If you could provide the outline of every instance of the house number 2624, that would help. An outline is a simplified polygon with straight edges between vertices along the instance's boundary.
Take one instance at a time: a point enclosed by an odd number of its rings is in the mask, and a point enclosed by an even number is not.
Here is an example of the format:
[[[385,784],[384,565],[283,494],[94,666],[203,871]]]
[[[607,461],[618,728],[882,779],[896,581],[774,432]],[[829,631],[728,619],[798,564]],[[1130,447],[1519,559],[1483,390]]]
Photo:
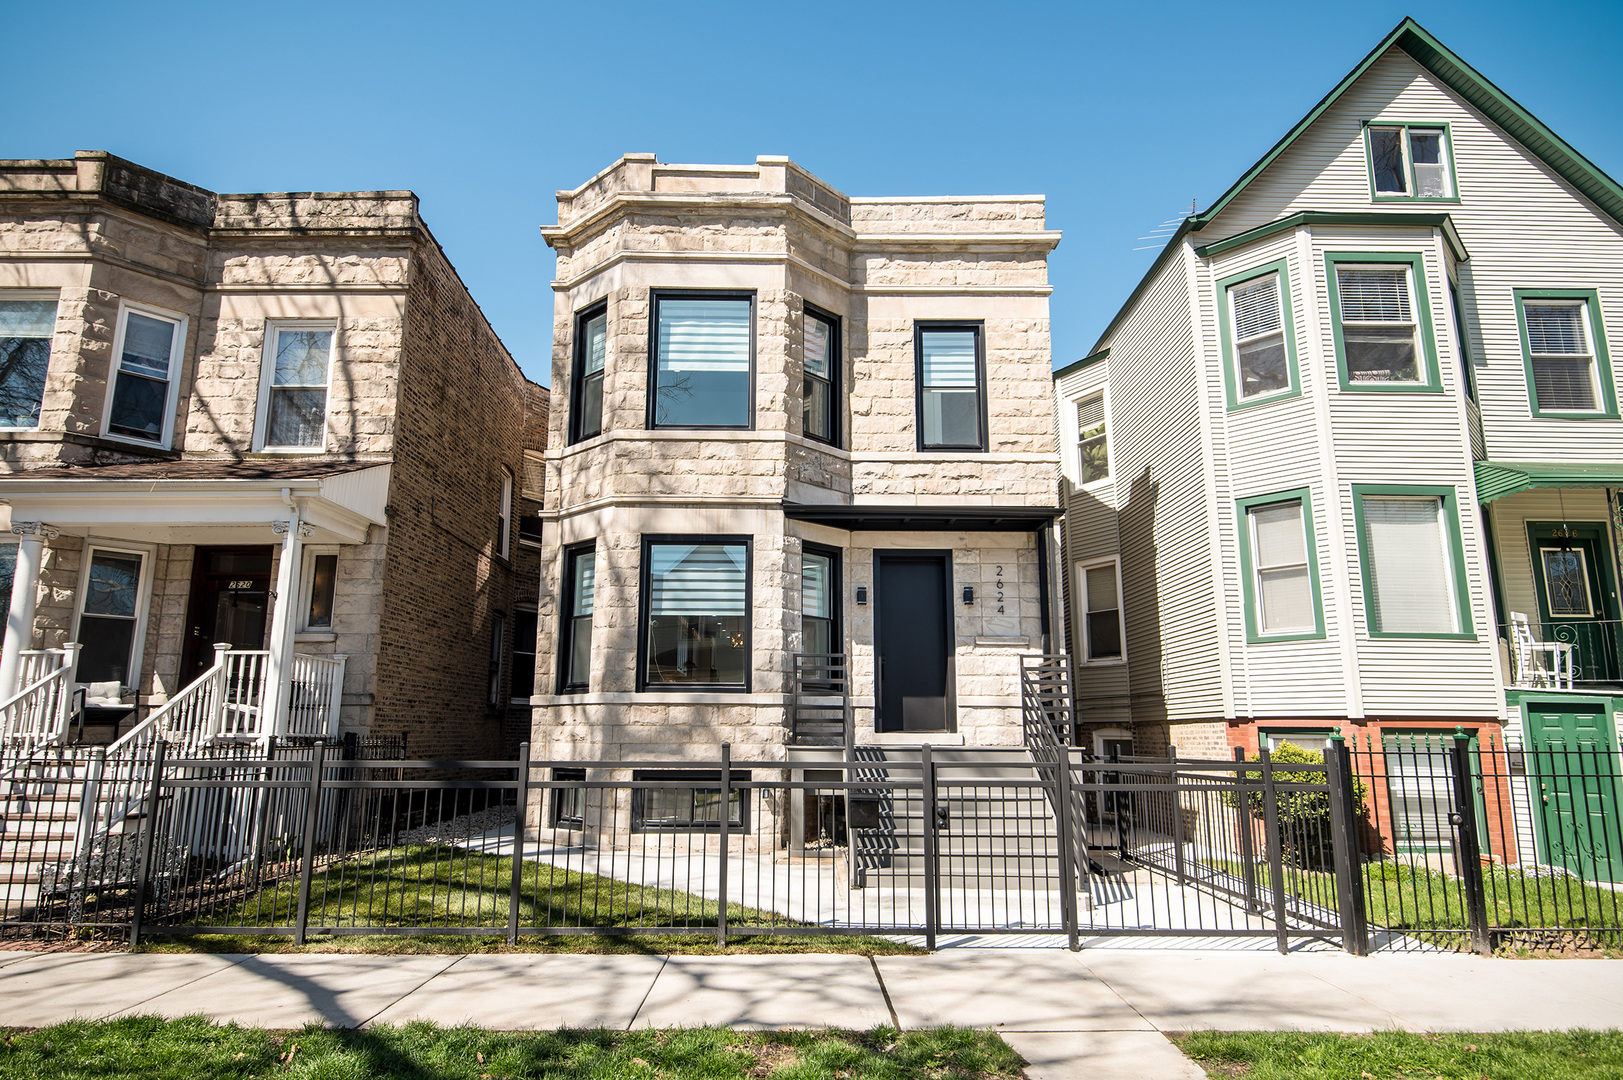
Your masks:
[[[998,615],[1004,613],[1004,590],[1005,586],[1004,577],[1004,566],[998,565],[995,572],[995,580],[997,611]]]

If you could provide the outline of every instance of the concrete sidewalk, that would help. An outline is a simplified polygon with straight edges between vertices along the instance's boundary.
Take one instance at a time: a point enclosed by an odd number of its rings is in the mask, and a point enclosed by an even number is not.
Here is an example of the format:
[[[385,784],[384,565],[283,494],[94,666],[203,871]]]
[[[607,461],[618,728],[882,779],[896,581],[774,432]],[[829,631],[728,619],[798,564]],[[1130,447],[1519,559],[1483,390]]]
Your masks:
[[[199,1014],[256,1026],[287,1028],[313,1022],[350,1027],[422,1019],[503,1029],[723,1025],[744,1028],[962,1025],[997,1029],[1029,1061],[1032,1080],[1202,1077],[1160,1033],[1192,1029],[1461,1030],[1608,1028],[1623,1025],[1623,963],[1603,960],[1495,960],[1447,954],[1352,957],[1336,952],[1270,953],[1166,948],[1027,949],[958,947],[919,957],[800,955],[681,956],[538,954],[391,956],[340,954],[235,955],[0,953],[0,1025],[40,1026],[76,1017]]]

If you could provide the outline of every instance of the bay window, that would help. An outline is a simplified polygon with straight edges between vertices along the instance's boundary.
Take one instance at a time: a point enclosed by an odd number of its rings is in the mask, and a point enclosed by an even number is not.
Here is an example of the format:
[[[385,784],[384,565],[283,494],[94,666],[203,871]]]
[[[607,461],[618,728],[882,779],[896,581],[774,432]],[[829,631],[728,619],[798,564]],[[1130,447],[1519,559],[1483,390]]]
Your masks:
[[[750,544],[743,537],[645,537],[643,550],[640,684],[644,687],[679,686],[748,690],[750,683]]]
[[[653,293],[654,345],[650,380],[649,426],[653,428],[750,428],[753,420],[754,293]]]
[[[587,691],[589,684],[595,590],[595,540],[566,549],[564,556],[564,617],[561,624],[559,689],[561,693]]]
[[[1296,361],[1293,318],[1290,305],[1288,265],[1284,259],[1220,280],[1219,314],[1228,408],[1233,409],[1299,394],[1300,384]]]
[[[1324,629],[1316,561],[1317,549],[1307,488],[1239,500],[1240,549],[1246,606],[1248,640],[1253,642],[1323,637]]]
[[[14,295],[0,296],[0,428],[32,429],[38,426],[56,316],[56,297],[34,297]]]
[[[109,437],[165,446],[171,439],[175,392],[185,335],[185,319],[146,309],[137,309],[127,305],[121,308],[103,430]]]
[[[1404,253],[1330,253],[1327,257],[1330,308],[1341,390],[1363,391],[1441,391],[1421,255]]]
[[[1366,617],[1370,636],[1472,637],[1455,493],[1451,487],[1411,485],[1353,485],[1353,492],[1364,587]]]
[[[602,434],[603,385],[607,344],[607,304],[600,304],[577,317],[574,356],[573,400],[570,421],[570,443],[576,442]]]

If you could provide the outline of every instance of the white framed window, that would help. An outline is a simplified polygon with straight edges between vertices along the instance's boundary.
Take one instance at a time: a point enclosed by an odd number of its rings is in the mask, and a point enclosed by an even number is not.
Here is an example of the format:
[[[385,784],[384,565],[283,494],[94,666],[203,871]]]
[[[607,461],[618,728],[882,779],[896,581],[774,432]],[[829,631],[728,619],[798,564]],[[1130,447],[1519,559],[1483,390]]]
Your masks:
[[[1242,402],[1287,391],[1292,385],[1291,360],[1287,346],[1285,318],[1279,272],[1275,271],[1229,286],[1226,297],[1230,307],[1234,377],[1237,401]]]
[[[299,633],[331,634],[334,629],[334,610],[339,549],[334,546],[308,546],[303,549],[303,560],[299,598]]]
[[[78,591],[74,639],[82,645],[77,674],[79,682],[115,682],[128,687],[136,687],[140,675],[151,586],[151,550],[140,547],[92,543],[87,546]]]
[[[545,457],[543,452],[534,450],[524,450],[522,456],[522,474],[519,495],[523,498],[541,503],[544,499],[545,479]]]
[[[1101,392],[1081,399],[1077,406],[1079,438],[1079,472],[1083,486],[1099,481],[1108,479],[1110,475],[1110,463],[1105,394]]]
[[[18,544],[14,541],[0,540],[0,605],[4,605],[4,609],[8,610],[14,582],[18,549]]]
[[[1078,608],[1082,615],[1083,662],[1087,664],[1103,664],[1120,663],[1125,660],[1124,644],[1125,634],[1124,614],[1121,601],[1120,558],[1113,556],[1107,559],[1076,564]]]
[[[260,385],[261,390],[256,428],[256,449],[264,451],[318,452],[325,449],[330,374],[335,351],[336,323],[329,321],[280,321],[267,323]]]
[[[1452,158],[1448,128],[1443,125],[1371,125],[1367,129],[1372,191],[1375,199],[1453,199],[1455,192],[1451,164]]]
[[[186,337],[187,317],[123,300],[120,307],[103,419],[104,437],[147,445],[169,446],[172,439],[180,370]]]
[[[1534,406],[1538,412],[1603,412],[1606,404],[1596,360],[1597,355],[1587,299],[1578,297],[1539,297],[1523,296],[1519,298],[1527,348],[1526,354]]]
[[[1254,618],[1258,636],[1315,632],[1318,626],[1303,501],[1297,498],[1246,508],[1247,527],[1254,560],[1253,585],[1255,600]]]
[[[57,293],[0,292],[0,428],[26,430],[38,428],[56,316]]]
[[[497,530],[497,554],[504,560],[509,558],[511,540],[513,503],[514,480],[512,472],[503,466],[501,470]]]
[[[1368,265],[1337,264],[1334,268],[1340,315],[1339,329],[1348,384],[1390,383],[1424,384],[1427,376],[1418,339],[1419,329],[1413,295],[1412,268],[1404,262]]]

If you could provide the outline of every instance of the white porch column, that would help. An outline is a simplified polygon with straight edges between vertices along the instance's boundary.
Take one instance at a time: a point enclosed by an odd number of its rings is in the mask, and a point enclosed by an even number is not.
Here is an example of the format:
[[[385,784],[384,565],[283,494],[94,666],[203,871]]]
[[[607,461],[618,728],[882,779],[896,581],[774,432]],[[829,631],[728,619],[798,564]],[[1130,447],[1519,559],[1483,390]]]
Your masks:
[[[271,522],[272,531],[283,537],[274,596],[264,699],[262,705],[262,733],[280,735],[287,731],[288,681],[291,671],[298,602],[303,541],[313,530],[301,521],[299,511],[294,507],[288,519]]]
[[[58,531],[38,521],[12,523],[11,532],[20,537],[13,583],[3,642],[0,646],[0,701],[8,700],[18,693],[23,652],[31,647],[38,588],[43,562],[43,547],[46,539],[56,539]]]

